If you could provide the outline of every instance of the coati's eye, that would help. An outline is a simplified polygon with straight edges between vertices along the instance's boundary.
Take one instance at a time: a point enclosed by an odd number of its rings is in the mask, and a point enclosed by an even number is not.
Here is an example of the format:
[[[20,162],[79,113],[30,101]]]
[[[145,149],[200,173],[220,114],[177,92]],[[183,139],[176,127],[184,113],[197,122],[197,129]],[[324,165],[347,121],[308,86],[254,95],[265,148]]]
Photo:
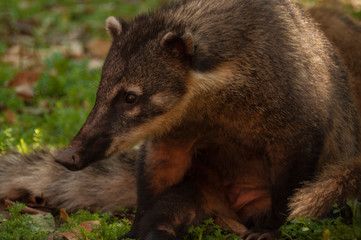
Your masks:
[[[134,104],[137,100],[137,96],[133,93],[126,93],[125,98],[125,102],[128,104]]]

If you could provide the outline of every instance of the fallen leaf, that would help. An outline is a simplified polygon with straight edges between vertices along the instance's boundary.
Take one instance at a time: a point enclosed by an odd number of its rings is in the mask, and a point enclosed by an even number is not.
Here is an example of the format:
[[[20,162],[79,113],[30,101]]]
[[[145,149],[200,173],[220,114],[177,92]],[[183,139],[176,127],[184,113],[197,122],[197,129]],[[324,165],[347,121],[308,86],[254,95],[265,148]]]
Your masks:
[[[16,74],[11,81],[6,84],[6,87],[14,87],[23,85],[27,85],[34,84],[36,83],[38,79],[40,74],[39,72],[29,71],[23,71]]]
[[[66,221],[67,221],[69,217],[65,209],[66,208],[60,208],[60,218]]]
[[[64,54],[69,57],[78,59],[83,57],[84,55],[84,51],[83,44],[79,41],[76,40],[69,42],[64,45],[65,49]]]
[[[84,228],[86,231],[90,232],[97,228],[97,226],[101,225],[100,224],[100,221],[87,221],[85,222],[84,222],[80,224],[79,225],[79,226]]]
[[[72,58],[79,59],[83,57],[84,55],[84,49],[83,45],[80,41],[74,40],[75,41],[70,41],[64,42],[60,45],[53,45],[48,48],[44,49],[38,49],[37,53],[40,59],[43,61],[48,58],[53,56],[55,53],[59,53],[62,55]],[[51,72],[52,76],[54,74],[58,74],[55,72]]]
[[[70,232],[67,232],[63,233],[59,233],[58,235],[62,236],[69,240],[79,240],[79,237],[78,239],[77,234]]]
[[[95,38],[86,43],[86,47],[87,51],[93,56],[101,58],[105,58],[108,52],[111,45],[111,42],[108,40],[99,38]]]
[[[82,236],[81,232],[76,228],[72,229],[72,232],[59,233],[59,235],[64,237],[69,240],[77,240],[81,238],[79,237],[83,237]],[[86,221],[88,222],[84,222],[78,225],[83,228],[84,228],[85,231],[90,232],[97,228],[100,224],[100,222],[98,221]]]
[[[222,216],[217,216],[215,220],[215,223],[225,229],[227,229],[236,234],[240,236],[241,235],[246,231],[248,230],[244,225],[233,219],[228,217]]]
[[[6,87],[14,87],[15,91],[18,96],[24,100],[29,100],[35,97],[35,95],[33,89],[33,85],[37,82],[40,75],[40,73],[39,72],[29,71],[22,71],[15,75],[11,81],[6,84]]]
[[[16,123],[17,120],[16,115],[14,112],[8,109],[7,110],[6,108],[5,113],[6,120],[8,124],[12,124]]]
[[[99,69],[103,66],[104,62],[104,60],[96,58],[91,58],[90,60],[89,58],[88,65],[88,69],[92,70],[93,69]]]
[[[6,52],[1,59],[4,63],[9,63],[14,66],[19,68],[26,69],[36,66],[41,65],[38,58],[37,57],[33,52],[26,48],[22,45],[15,45],[9,48],[8,48]]]
[[[32,85],[22,85],[15,87],[15,91],[18,96],[19,97],[24,100],[30,100],[34,98],[35,96]]]
[[[21,213],[36,214],[44,214],[45,212],[40,210],[29,207],[26,206],[22,211],[21,209]],[[4,202],[5,206],[13,206],[15,203],[12,201],[8,199],[5,199]]]

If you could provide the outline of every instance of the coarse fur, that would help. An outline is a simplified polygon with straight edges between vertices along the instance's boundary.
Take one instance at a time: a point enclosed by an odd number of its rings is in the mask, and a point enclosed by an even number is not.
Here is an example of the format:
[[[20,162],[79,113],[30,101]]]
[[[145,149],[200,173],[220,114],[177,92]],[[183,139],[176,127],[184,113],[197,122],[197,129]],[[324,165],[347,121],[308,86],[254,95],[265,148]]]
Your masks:
[[[288,1],[279,0],[272,1],[250,0],[240,1],[190,0],[178,2],[151,13],[140,16],[128,23],[113,17],[107,19],[107,29],[114,40],[105,63],[95,105],[86,122],[67,150],[57,156],[57,160],[72,170],[82,169],[91,163],[111,155],[140,140],[145,139],[138,164],[137,179],[138,211],[130,236],[142,239],[180,239],[190,224],[196,224],[208,217],[219,216],[239,221],[251,229],[254,234],[245,234],[248,239],[272,239],[274,230],[281,224],[289,213],[293,216],[319,216],[328,211],[333,203],[330,199],[339,202],[351,197],[359,197],[360,179],[357,174],[361,165],[359,157],[360,146],[359,121],[347,74],[333,48],[304,13]],[[287,209],[289,197],[291,210]],[[323,190],[322,194],[311,194]],[[302,188],[305,181],[309,182]]]

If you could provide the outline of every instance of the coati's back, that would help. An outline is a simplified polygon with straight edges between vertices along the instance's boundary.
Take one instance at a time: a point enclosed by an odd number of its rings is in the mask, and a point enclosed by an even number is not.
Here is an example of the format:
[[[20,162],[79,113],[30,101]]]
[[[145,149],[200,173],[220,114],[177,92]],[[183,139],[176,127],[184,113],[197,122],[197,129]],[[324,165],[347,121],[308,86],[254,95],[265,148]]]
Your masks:
[[[266,1],[261,0],[229,1],[225,0],[195,1],[189,0],[176,3],[154,14],[155,19],[164,18],[164,31],[174,31],[179,35],[189,31],[193,37],[195,50],[190,71],[205,76],[190,84],[194,91],[203,91],[204,103],[199,96],[200,103],[193,104],[190,108],[197,108],[197,116],[207,115],[207,120],[218,122],[225,118],[234,119],[246,118],[246,121],[251,121],[256,106],[258,112],[266,112],[277,117],[274,124],[269,119],[263,123],[267,128],[276,129],[285,122],[294,123],[293,119],[297,117],[300,125],[314,124],[323,131],[325,137],[320,158],[319,169],[327,162],[341,161],[338,156],[346,154],[350,157],[358,156],[360,146],[358,115],[355,109],[355,102],[350,93],[349,78],[338,55],[315,24],[295,5],[286,0]],[[219,78],[222,84],[217,85],[210,75]],[[224,101],[229,106],[225,108]]]

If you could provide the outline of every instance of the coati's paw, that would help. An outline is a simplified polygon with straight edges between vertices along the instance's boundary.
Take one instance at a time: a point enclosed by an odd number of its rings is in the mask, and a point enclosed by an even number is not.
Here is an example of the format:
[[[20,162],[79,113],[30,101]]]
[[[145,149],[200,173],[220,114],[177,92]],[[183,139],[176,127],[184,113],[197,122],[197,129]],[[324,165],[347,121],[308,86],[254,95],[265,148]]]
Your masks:
[[[240,237],[245,240],[274,240],[276,236],[275,232],[267,232],[245,231]]]
[[[178,239],[175,236],[166,231],[162,230],[154,230],[150,232],[145,239],[146,240],[173,240]]]

